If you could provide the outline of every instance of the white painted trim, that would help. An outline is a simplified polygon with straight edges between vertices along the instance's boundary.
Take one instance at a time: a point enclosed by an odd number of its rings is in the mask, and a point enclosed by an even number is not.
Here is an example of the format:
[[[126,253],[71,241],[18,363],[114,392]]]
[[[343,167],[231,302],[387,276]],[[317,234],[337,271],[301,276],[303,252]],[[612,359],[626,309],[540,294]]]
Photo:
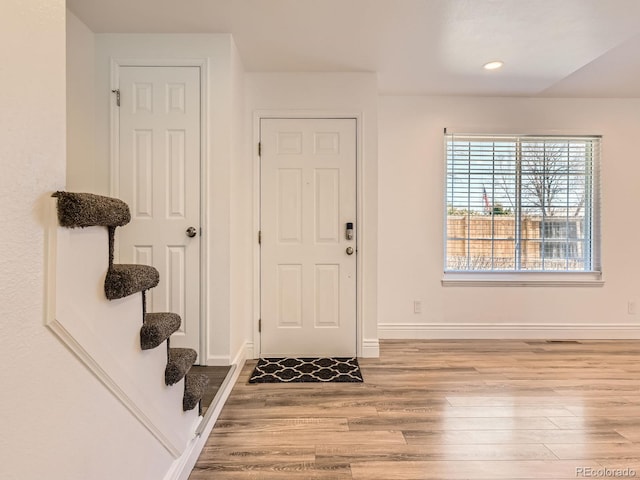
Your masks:
[[[501,287],[603,287],[604,283],[602,273],[598,272],[445,272],[441,282],[444,287]]]
[[[133,415],[167,450],[174,457],[179,457],[181,454],[181,446],[175,445],[154,423],[139,407],[136,403],[100,365],[87,350],[85,350],[65,328],[61,323],[53,318],[47,325],[64,343],[112,393]]]
[[[204,427],[200,435],[193,438],[187,446],[182,456],[173,463],[163,480],[187,480],[192,471],[201,452],[204,447],[224,405],[238,380],[244,366],[246,359],[242,357],[241,353],[248,351],[246,342],[240,349],[237,358],[240,362],[232,364],[237,366],[230,380],[221,395],[219,401],[214,407],[214,412],[209,418],[208,422]]]
[[[227,366],[232,364],[230,355],[209,355],[206,359],[206,366]]]
[[[120,146],[119,129],[120,125],[118,111],[119,108],[113,98],[112,90],[120,88],[119,81],[119,69],[121,65],[120,61],[110,57],[110,149],[109,155],[110,163],[109,194],[113,197],[119,198],[119,144]]]
[[[258,152],[258,147],[261,137],[260,121],[261,117],[258,112],[254,112],[253,125],[253,142],[251,147],[253,168],[253,222],[252,224],[254,236],[252,242],[254,246],[253,251],[253,299],[252,332],[253,358],[259,358],[261,351],[261,334],[259,330],[259,323],[261,316],[261,246],[259,245],[257,237],[261,227],[261,161]]]
[[[640,325],[624,324],[582,324],[578,323],[562,324],[537,323],[533,324],[503,323],[431,323],[427,324],[409,323],[383,323],[378,326],[379,335],[381,339],[449,339],[453,340],[464,339],[600,339],[640,339]]]
[[[363,339],[363,346],[361,350],[360,357],[367,358],[378,358],[380,355],[379,339]]]
[[[45,286],[44,293],[45,299],[44,324],[47,326],[56,321],[56,297],[57,247],[57,229],[58,225],[57,212],[57,199],[53,198],[46,199],[45,214],[45,235],[44,239],[45,243],[44,276]]]
[[[208,181],[208,168],[210,153],[209,131],[208,126],[210,121],[209,100],[209,60],[205,58],[186,59],[182,58],[172,59],[135,58],[131,59],[110,57],[110,89],[120,89],[120,67],[148,66],[167,67],[198,67],[200,71],[200,205],[200,226],[201,232],[199,236],[200,256],[200,290],[199,294],[200,302],[200,333],[198,359],[208,358],[208,339],[209,326],[208,321],[210,309],[209,304],[208,276],[209,270],[209,242],[204,241],[208,234],[208,209],[211,202],[211,194]],[[110,103],[110,185],[109,190],[111,196],[119,198],[119,122],[118,107],[113,99]],[[115,258],[118,259],[117,240]]]
[[[253,342],[245,341],[239,348],[233,357],[232,354],[226,355],[212,355],[208,356],[206,365],[213,366],[220,366],[237,365],[244,362],[247,358],[253,358],[254,348]]]
[[[446,134],[464,136],[462,135],[511,136],[576,136],[602,138],[601,134],[586,133],[580,129],[532,129],[519,127],[515,127],[511,125],[507,127],[490,125],[473,126],[455,125],[445,127]]]
[[[231,363],[233,365],[237,365],[244,364],[247,358],[253,358],[247,354],[253,350],[253,346],[249,341],[245,341],[238,350]]]
[[[253,342],[246,341],[245,346],[245,358],[248,359],[252,359],[257,358],[255,355],[255,348]]]
[[[605,282],[601,280],[568,280],[564,281],[560,280],[550,281],[552,280],[529,280],[525,279],[519,280],[500,280],[496,279],[492,280],[470,279],[442,279],[441,284],[446,287],[603,287]]]
[[[356,238],[357,263],[356,268],[357,283],[356,288],[356,356],[364,356],[365,345],[363,337],[364,323],[362,316],[364,309],[364,259],[366,253],[363,248],[366,229],[364,198],[364,174],[363,155],[364,147],[363,116],[362,112],[327,111],[317,110],[255,110],[253,114],[253,147],[254,183],[253,187],[254,205],[253,223],[256,234],[260,229],[260,198],[260,158],[257,147],[261,137],[260,123],[262,119],[276,119],[280,118],[301,119],[356,119],[356,211],[358,231]],[[260,248],[256,240],[254,250],[254,293],[253,358],[259,358],[261,351],[261,335],[258,329],[258,321],[261,315],[260,294]]]
[[[199,237],[200,247],[200,290],[199,294],[200,302],[200,346],[198,359],[207,358],[208,350],[210,303],[210,296],[208,286],[208,281],[210,269],[210,248],[208,222],[209,207],[212,202],[212,193],[209,187],[209,177],[210,147],[208,126],[210,122],[209,97],[209,59],[204,59],[200,66],[201,100],[200,122],[201,130],[200,173],[201,177],[200,186],[201,201],[200,210],[200,233]]]

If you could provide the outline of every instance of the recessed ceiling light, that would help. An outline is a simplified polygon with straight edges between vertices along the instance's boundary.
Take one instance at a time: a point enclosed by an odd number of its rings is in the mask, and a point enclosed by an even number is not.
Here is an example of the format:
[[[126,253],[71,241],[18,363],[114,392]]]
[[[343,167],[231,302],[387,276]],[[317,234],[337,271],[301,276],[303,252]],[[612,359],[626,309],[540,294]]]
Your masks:
[[[504,65],[502,61],[493,61],[485,64],[483,67],[486,70],[495,70],[500,68]]]

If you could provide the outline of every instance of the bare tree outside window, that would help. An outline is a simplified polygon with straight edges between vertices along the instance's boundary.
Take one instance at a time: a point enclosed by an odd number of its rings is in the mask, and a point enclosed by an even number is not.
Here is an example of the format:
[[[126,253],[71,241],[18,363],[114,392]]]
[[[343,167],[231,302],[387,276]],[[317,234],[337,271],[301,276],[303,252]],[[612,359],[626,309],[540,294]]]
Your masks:
[[[523,142],[522,149],[522,178],[523,198],[530,202],[532,207],[539,209],[539,214],[545,217],[567,216],[572,217],[578,217],[585,201],[585,149],[583,143],[576,144],[571,142],[557,143]]]

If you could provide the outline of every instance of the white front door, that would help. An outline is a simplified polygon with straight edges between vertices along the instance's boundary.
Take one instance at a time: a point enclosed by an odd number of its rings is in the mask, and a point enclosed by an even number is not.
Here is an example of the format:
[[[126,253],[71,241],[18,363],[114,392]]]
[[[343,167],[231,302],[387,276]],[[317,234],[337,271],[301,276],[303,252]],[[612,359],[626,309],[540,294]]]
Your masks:
[[[261,356],[356,356],[356,351],[356,155],[356,119],[261,119]],[[348,223],[352,228],[351,238],[347,238]]]
[[[130,205],[132,219],[130,224],[117,230],[120,262],[152,265],[160,271],[160,284],[147,293],[147,312],[172,312],[181,315],[183,325],[171,338],[171,346],[192,348],[199,352],[200,318],[200,135],[200,69],[196,67],[120,67],[119,147],[118,182],[119,197]],[[189,236],[186,230],[193,227]]]

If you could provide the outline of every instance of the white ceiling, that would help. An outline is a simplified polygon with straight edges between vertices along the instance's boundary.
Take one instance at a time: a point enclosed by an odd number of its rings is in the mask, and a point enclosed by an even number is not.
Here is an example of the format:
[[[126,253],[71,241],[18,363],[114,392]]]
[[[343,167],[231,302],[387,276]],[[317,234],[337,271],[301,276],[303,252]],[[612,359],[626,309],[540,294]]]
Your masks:
[[[388,94],[545,96],[580,97],[640,97],[640,0],[67,0],[68,8],[97,33],[232,33],[247,71],[258,72],[378,72],[380,92]],[[487,72],[480,67],[495,58],[506,64],[500,71]]]

